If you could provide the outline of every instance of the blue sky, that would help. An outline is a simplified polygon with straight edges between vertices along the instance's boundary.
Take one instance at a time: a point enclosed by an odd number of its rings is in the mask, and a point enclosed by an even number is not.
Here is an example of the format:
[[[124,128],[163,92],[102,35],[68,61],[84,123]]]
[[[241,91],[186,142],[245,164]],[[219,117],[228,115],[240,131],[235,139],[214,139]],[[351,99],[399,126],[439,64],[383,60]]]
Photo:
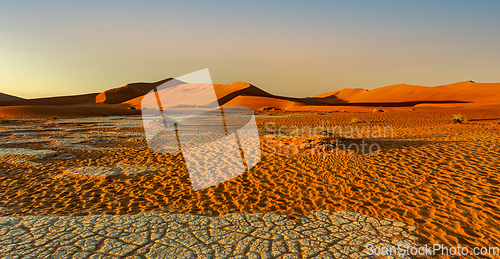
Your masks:
[[[272,93],[291,96],[310,96],[347,87],[373,88],[398,83],[437,85],[472,79],[478,82],[500,82],[500,35],[498,27],[500,23],[500,1],[381,1],[238,1],[84,1],[78,2],[56,1],[0,1],[0,92],[26,97],[36,97],[97,92],[137,81],[151,82],[188,73],[203,68],[209,68],[215,83],[249,82]]]

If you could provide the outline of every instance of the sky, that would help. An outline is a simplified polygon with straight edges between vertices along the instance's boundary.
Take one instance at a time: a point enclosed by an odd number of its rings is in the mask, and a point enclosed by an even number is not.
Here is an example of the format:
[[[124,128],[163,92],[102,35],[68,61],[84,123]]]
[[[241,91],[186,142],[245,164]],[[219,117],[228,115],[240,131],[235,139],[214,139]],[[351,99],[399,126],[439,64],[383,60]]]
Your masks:
[[[214,83],[248,82],[274,94],[300,97],[311,96],[344,88],[372,88],[401,83],[432,86],[468,80],[479,82],[500,82],[500,1],[467,1],[461,0],[445,1],[411,0],[293,1],[105,1],[0,1],[0,92],[28,98],[100,92],[134,82],[153,82],[171,77],[175,77],[208,67]]]

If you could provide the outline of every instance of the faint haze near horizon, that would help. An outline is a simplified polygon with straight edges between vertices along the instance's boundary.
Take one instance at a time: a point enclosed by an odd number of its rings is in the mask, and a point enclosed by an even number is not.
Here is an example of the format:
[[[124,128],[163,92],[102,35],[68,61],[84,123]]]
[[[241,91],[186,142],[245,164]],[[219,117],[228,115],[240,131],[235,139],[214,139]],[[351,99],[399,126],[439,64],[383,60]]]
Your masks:
[[[219,1],[186,1],[178,2],[146,1],[82,1],[78,2],[54,1],[0,1],[0,92],[27,98],[98,92],[133,82],[152,82],[171,77],[175,77],[208,67],[215,83],[249,82],[273,94],[292,96],[311,96],[348,87],[371,89],[387,85],[402,83],[433,86],[468,80],[479,82],[500,82],[500,36],[498,32],[500,1],[355,1],[277,1],[270,3],[263,1],[241,2]]]

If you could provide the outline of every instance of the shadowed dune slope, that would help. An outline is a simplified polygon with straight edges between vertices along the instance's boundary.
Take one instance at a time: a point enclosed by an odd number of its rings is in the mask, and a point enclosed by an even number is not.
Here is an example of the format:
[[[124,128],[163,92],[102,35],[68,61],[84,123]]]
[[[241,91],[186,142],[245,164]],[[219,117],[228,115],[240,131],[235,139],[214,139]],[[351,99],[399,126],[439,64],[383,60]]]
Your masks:
[[[297,104],[295,102],[286,100],[269,97],[251,96],[239,96],[225,103],[226,106],[242,106],[250,108],[255,110],[260,109],[264,107],[273,107],[281,109],[285,109],[292,106],[294,106]]]
[[[126,102],[135,98],[140,97],[148,93],[148,92],[166,82],[170,81],[173,78],[169,78],[153,83],[134,83],[128,84],[122,87],[111,89],[97,95],[94,102],[98,103],[115,104]]]
[[[2,93],[0,93],[0,103],[3,102],[17,101],[24,100],[23,98],[18,97]]]
[[[76,95],[71,96],[49,97],[45,98],[27,99],[23,99],[11,101],[3,102],[0,101],[0,106],[55,106],[74,105],[87,104],[91,103],[95,103],[95,97],[99,94],[95,93],[90,94]]]
[[[342,100],[348,100],[353,96],[358,94],[362,92],[367,92],[368,90],[360,88],[344,88],[344,89],[336,91],[326,93],[315,96],[318,98],[338,98]]]
[[[214,84],[214,89],[218,99],[220,105],[223,105],[232,100],[236,98],[241,96],[264,97],[275,99],[280,97],[271,94],[255,86],[248,83],[242,82],[236,82],[230,85]]]

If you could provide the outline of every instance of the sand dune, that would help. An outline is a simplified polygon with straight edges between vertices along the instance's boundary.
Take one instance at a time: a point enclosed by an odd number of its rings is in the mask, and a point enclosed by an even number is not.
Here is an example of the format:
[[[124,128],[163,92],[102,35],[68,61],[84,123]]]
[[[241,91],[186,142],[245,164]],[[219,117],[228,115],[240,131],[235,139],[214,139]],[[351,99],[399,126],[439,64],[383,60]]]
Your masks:
[[[465,81],[451,84],[433,87],[403,84],[399,84],[387,86],[371,90],[359,89],[351,89],[347,88],[342,90],[319,95],[316,97],[330,98],[334,96],[351,103],[371,103],[410,102],[430,103],[441,102],[469,102],[473,103],[484,102],[500,102],[500,83],[477,83],[470,81]]]
[[[263,90],[251,84],[243,82],[236,82],[230,85],[218,84],[214,84],[213,87],[220,105],[237,106],[244,106],[256,110],[265,107],[273,107],[283,109],[294,106],[312,106],[310,105],[322,106],[336,104],[347,103],[335,97],[329,98],[297,98],[274,95]],[[158,90],[159,95],[178,96],[182,98],[183,94],[174,89],[168,88],[167,89]],[[123,103],[129,106],[140,109],[143,96],[140,96]],[[200,85],[195,84],[190,84],[193,91]]]
[[[447,85],[432,87],[402,84],[392,85],[370,90],[358,88],[354,89],[347,88],[340,90],[318,95],[310,98],[296,98],[274,95],[267,92],[253,85],[242,82],[237,82],[229,85],[215,84],[214,88],[220,105],[243,106],[256,110],[265,107],[273,107],[281,109],[300,110],[326,110],[322,107],[349,106],[364,106],[407,107],[421,104],[462,103],[491,103],[500,102],[500,83],[475,83],[471,81],[466,81]],[[124,103],[135,108],[140,108],[142,96],[140,96]],[[166,92],[162,94],[173,94],[170,92]]]
[[[233,105],[238,103],[243,104],[242,106],[258,109],[267,106],[275,106],[281,103],[286,103],[286,97],[279,97],[266,92],[248,83],[242,82],[236,82],[230,85],[218,84],[214,84],[213,87],[220,105]],[[175,89],[167,88],[165,89],[160,89],[158,92],[159,95],[174,96],[178,96],[182,99],[183,94]],[[140,108],[143,96],[139,96],[124,103],[136,108]],[[190,84],[190,89],[194,90],[202,85],[194,84]],[[286,106],[293,104],[288,101],[288,105],[283,105]]]

